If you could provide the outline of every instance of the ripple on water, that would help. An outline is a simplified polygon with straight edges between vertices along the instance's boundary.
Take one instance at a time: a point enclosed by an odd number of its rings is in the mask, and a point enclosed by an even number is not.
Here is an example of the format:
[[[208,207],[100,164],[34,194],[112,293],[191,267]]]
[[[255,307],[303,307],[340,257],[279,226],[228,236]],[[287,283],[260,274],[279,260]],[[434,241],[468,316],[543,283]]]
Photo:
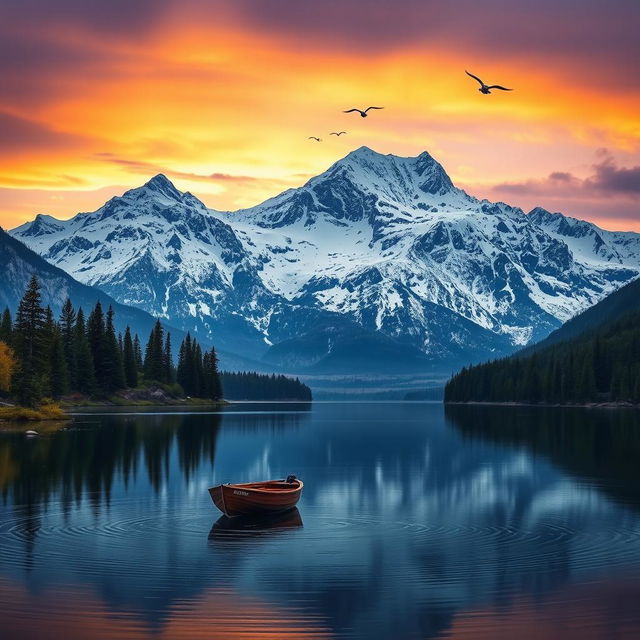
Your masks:
[[[131,564],[127,548],[145,549],[148,544],[168,548],[171,544],[188,545],[206,544],[207,539],[253,555],[260,552],[260,546],[269,541],[277,542],[284,531],[295,536],[287,538],[287,545],[296,542],[311,551],[323,551],[329,539],[338,552],[373,539],[376,543],[395,545],[399,543],[415,555],[439,553],[444,560],[447,582],[466,581],[470,572],[494,571],[497,556],[508,559],[510,570],[531,573],[544,573],[558,560],[570,554],[572,568],[577,571],[616,567],[624,568],[629,563],[637,563],[637,544],[640,539],[640,532],[631,526],[589,528],[576,529],[556,518],[530,528],[520,524],[499,525],[475,523],[426,523],[407,520],[390,520],[377,514],[360,514],[353,516],[327,517],[324,512],[310,505],[302,510],[303,526],[276,526],[270,529],[215,527],[216,512],[208,509],[187,509],[174,513],[149,511],[141,513],[134,501],[113,502],[94,519],[85,515],[82,523],[62,512],[45,511],[37,525],[18,507],[12,519],[0,522],[0,561],[5,566],[22,565],[24,547],[36,538],[41,542],[34,553],[46,553],[49,559],[63,561],[70,569],[98,571],[103,562],[115,567]],[[89,550],[88,541],[101,550],[93,556],[90,568],[77,553],[82,544]],[[129,517],[108,517],[125,513],[129,508],[137,511]],[[397,570],[403,571],[401,560]]]

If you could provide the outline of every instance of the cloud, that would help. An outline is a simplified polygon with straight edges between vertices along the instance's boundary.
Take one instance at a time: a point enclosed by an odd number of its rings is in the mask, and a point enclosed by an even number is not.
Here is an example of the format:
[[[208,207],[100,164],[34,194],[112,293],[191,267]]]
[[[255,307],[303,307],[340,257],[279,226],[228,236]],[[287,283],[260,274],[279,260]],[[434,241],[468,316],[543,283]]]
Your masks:
[[[598,157],[603,158],[592,166],[592,174],[586,178],[582,179],[568,172],[562,171],[554,171],[545,178],[539,179],[531,179],[520,182],[506,182],[497,184],[493,187],[494,191],[510,194],[548,196],[573,196],[594,199],[624,198],[629,199],[640,198],[640,166],[626,167],[619,167],[613,157],[607,152],[598,151]]]
[[[640,197],[640,165],[628,168],[618,166],[612,157],[608,156],[605,160],[595,165],[594,164],[595,174],[584,182],[584,188],[593,190],[604,194],[627,195],[635,198]]]
[[[6,113],[0,112],[0,155],[8,155],[12,153],[48,149],[59,149],[64,148],[69,149],[78,148],[86,138],[82,136],[56,131],[47,126],[37,122]]]
[[[212,182],[223,182],[246,183],[255,182],[260,180],[253,176],[238,175],[216,172],[209,174],[200,174],[193,172],[186,172],[174,170],[154,163],[127,159],[118,157],[111,153],[107,152],[94,153],[95,157],[101,160],[127,168],[131,173],[147,175],[151,175],[161,173],[169,177],[179,179]]]
[[[175,0],[111,0],[107,2],[88,2],[84,0],[11,0],[2,3],[1,17],[15,28],[27,23],[34,27],[45,24],[47,28],[56,27],[63,27],[67,29],[79,29],[97,34],[119,37],[125,34],[141,34],[150,29],[163,15],[165,9],[175,4]]]
[[[553,61],[555,68],[565,63],[586,80],[606,85],[614,78],[626,78],[627,86],[640,87],[635,61],[640,57],[640,40],[637,35],[640,6],[636,0],[613,0],[609,2],[585,2],[581,0],[521,0],[514,2],[499,0],[459,0],[454,3],[444,3],[439,0],[404,0],[400,3],[391,3],[387,0],[369,0],[365,7],[360,0],[326,0],[316,3],[275,0],[260,3],[253,0],[234,0],[232,6],[236,16],[246,24],[310,45],[317,44],[378,53],[382,50],[418,45],[430,49],[446,43],[457,53],[469,56],[470,63],[479,57],[500,59],[506,56],[515,56],[521,59]]]

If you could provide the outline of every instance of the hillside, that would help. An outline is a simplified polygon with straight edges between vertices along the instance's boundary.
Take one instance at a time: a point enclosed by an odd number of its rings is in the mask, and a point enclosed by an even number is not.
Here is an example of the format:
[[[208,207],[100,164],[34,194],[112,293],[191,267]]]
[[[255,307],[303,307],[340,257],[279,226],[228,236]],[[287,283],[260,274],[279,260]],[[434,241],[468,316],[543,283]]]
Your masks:
[[[445,402],[477,402],[578,403],[626,402],[640,403],[640,281],[635,281],[606,298],[593,308],[578,316],[538,345],[519,352],[510,357],[463,369],[448,382],[445,388]]]
[[[569,320],[558,329],[554,331],[545,339],[521,352],[532,353],[550,345],[565,341],[574,338],[587,331],[598,328],[599,326],[612,321],[626,313],[634,311],[640,311],[640,280],[634,280],[588,309]]]
[[[51,264],[0,228],[0,269],[3,275],[0,285],[0,311],[6,307],[14,312],[31,276],[35,274],[42,283],[43,304],[51,306],[57,317],[66,298],[70,297],[77,306],[90,310],[99,299],[105,309],[112,305],[115,312],[116,327],[121,332],[128,324],[133,333],[137,333],[146,340],[156,319],[148,313],[138,308],[120,303],[98,288],[82,284],[61,269]],[[223,350],[217,350],[221,366],[230,371],[248,370],[269,372],[280,371],[278,365],[260,362]],[[179,343],[187,332],[167,323],[163,323],[165,330],[170,331],[174,340]],[[203,338],[198,336],[204,346],[211,346],[212,342],[208,335]]]

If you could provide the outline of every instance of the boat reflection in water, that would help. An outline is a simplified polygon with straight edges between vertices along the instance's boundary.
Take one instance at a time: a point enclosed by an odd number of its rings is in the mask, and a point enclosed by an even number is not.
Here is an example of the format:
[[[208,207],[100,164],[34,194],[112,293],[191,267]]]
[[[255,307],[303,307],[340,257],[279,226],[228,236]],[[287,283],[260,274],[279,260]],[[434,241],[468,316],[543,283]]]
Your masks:
[[[299,508],[295,507],[287,511],[269,515],[247,515],[232,517],[223,515],[213,524],[208,537],[210,541],[221,540],[236,540],[240,538],[247,538],[266,537],[286,531],[304,527]]]

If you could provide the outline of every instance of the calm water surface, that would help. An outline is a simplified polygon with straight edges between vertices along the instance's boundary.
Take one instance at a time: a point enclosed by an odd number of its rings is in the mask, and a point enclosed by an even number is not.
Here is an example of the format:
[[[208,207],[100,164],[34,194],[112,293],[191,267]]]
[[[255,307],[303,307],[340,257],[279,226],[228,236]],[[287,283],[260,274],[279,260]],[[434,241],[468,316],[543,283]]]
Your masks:
[[[434,404],[236,405],[218,414],[126,414],[77,416],[69,429],[30,440],[19,434],[0,433],[0,634],[4,638],[181,638],[333,638],[392,639],[419,638],[640,639],[640,417],[634,411],[444,407]],[[221,520],[206,491],[214,483],[283,477],[292,472],[306,481],[299,510],[268,523]]]

